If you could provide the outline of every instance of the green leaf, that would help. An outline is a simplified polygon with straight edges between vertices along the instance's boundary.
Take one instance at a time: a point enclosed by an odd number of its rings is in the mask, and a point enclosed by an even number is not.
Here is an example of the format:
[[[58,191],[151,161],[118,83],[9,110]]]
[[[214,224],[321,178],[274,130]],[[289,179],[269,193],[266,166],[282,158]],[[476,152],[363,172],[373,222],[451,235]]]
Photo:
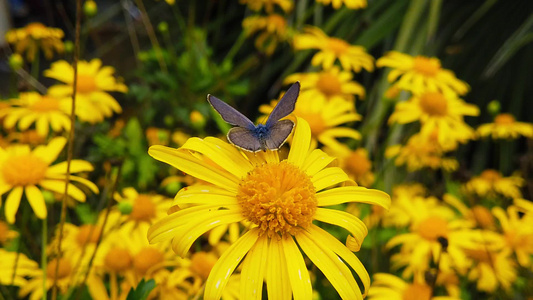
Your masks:
[[[145,281],[143,278],[141,281],[136,288],[136,289],[131,288],[128,294],[127,299],[128,300],[146,300],[149,294],[155,287],[155,281],[152,279],[148,280],[150,281]]]
[[[94,224],[97,218],[97,214],[91,210],[90,205],[86,203],[77,203],[79,204],[75,206],[75,209],[76,213],[83,224]]]

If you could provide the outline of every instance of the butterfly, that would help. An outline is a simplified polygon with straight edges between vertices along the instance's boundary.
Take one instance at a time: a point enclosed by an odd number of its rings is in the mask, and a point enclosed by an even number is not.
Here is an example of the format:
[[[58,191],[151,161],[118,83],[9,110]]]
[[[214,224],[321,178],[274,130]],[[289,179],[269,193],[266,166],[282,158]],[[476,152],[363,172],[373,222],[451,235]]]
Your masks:
[[[207,95],[207,100],[215,110],[219,113],[223,120],[231,125],[235,126],[228,131],[227,138],[230,143],[244,150],[254,152],[279,149],[287,139],[294,127],[294,122],[290,120],[280,120],[290,114],[295,108],[295,104],[299,94],[300,88],[300,83],[296,81],[287,91],[270,114],[265,124],[260,124],[256,125],[249,119],[241,113],[223,101],[211,95]]]

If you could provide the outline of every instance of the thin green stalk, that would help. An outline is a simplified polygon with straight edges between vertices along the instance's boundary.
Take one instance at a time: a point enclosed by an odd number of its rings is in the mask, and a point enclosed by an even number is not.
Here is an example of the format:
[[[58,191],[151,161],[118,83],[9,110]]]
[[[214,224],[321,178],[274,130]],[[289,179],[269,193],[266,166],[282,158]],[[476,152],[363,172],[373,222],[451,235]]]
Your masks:
[[[136,2],[139,9],[141,13],[141,18],[144,25],[146,29],[148,36],[153,47],[161,69],[164,73],[168,73],[168,69],[163,57],[161,48],[150,20],[147,12],[145,8],[142,0],[137,0]]]
[[[45,300],[47,299],[47,286],[46,282],[47,276],[47,254],[46,249],[48,237],[48,218],[44,218],[43,220],[42,231],[42,238],[41,263],[43,274],[43,284],[42,286],[43,290],[43,294],[42,299]],[[59,265],[59,261],[57,261],[57,265]]]
[[[409,42],[413,36],[417,33],[415,29],[420,19],[424,13],[427,4],[427,0],[412,0],[410,4],[404,17],[404,20],[400,28],[396,42],[394,47],[395,51],[406,52]]]

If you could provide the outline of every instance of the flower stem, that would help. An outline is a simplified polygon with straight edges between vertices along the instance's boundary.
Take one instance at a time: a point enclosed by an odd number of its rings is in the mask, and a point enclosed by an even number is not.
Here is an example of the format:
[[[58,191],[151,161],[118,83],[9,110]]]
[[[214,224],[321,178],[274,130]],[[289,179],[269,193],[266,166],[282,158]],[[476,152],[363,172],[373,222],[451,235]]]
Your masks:
[[[43,220],[42,229],[42,238],[41,263],[43,274],[43,284],[42,286],[43,290],[43,294],[42,299],[45,300],[47,299],[47,286],[46,282],[47,276],[47,258],[46,249],[48,237],[48,218],[44,218]],[[59,265],[59,262],[56,264]]]

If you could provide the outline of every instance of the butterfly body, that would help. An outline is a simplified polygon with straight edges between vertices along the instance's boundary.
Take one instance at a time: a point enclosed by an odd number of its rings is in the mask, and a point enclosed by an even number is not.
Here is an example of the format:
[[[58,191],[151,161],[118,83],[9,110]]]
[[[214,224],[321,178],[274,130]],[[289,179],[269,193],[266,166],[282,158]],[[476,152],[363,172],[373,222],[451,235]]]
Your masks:
[[[245,116],[238,111],[221,100],[211,95],[208,95],[208,100],[211,105],[221,116],[223,120],[236,127],[230,129],[227,136],[229,142],[242,149],[253,152],[279,149],[287,139],[294,127],[294,123],[290,120],[280,120],[290,114],[294,110],[300,87],[299,81],[297,82],[289,88],[289,89],[278,103],[269,116],[266,123],[256,125]]]

